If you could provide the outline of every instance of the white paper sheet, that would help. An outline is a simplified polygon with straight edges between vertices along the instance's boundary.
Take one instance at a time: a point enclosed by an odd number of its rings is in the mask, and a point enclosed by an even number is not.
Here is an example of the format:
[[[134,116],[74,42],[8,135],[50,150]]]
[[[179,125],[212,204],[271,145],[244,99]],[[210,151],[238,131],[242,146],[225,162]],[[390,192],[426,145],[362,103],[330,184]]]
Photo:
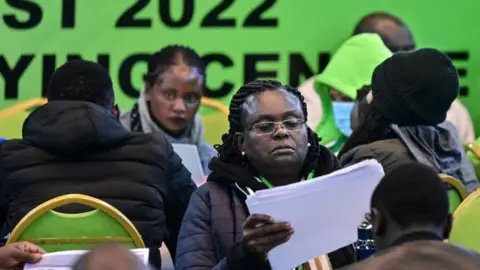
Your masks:
[[[330,252],[354,242],[357,237],[357,227],[364,219],[365,214],[369,211],[370,199],[374,189],[384,175],[383,167],[375,160],[367,160],[325,176],[285,186],[258,191],[246,201],[250,213],[257,213],[270,215],[277,221],[285,221],[290,223],[295,231],[291,239],[286,243],[271,250],[268,257],[273,270],[286,270],[291,269],[307,261]]]
[[[175,152],[179,155],[182,160],[183,165],[190,171],[192,179],[195,183],[199,186],[204,183],[205,179],[205,175],[204,174],[203,169],[197,147],[195,145],[187,144],[178,144],[174,143],[172,145]]]
[[[89,251],[86,250],[74,250],[72,251],[68,251],[56,252],[44,254],[42,259],[40,262],[33,264],[25,264],[24,270],[70,270],[78,258]],[[143,248],[145,249],[132,249],[131,251],[134,255],[138,257],[141,262],[145,265],[149,264],[148,263],[149,255],[149,249]]]

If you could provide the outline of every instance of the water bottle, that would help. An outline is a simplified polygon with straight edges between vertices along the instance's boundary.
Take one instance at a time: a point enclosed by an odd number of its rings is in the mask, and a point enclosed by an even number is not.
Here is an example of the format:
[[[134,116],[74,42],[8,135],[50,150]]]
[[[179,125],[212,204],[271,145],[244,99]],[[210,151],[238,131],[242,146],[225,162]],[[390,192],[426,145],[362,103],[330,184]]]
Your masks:
[[[363,222],[357,229],[358,239],[354,246],[355,248],[356,260],[357,262],[365,259],[369,257],[373,254],[374,254],[376,250],[375,245],[373,238],[372,231],[372,225],[367,222]]]

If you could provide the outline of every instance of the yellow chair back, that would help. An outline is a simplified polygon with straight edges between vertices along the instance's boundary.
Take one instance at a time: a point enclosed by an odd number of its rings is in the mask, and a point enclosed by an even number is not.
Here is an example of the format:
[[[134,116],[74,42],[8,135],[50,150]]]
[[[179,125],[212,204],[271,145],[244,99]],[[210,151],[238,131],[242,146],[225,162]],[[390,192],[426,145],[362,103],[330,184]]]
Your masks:
[[[453,225],[448,242],[454,244],[468,248],[480,253],[480,235],[479,231],[480,225],[480,189],[478,189],[471,193],[460,205],[454,213]]]
[[[37,244],[49,252],[66,250],[81,249],[88,249],[95,245],[105,243],[120,243],[128,246],[131,248],[143,248],[145,245],[140,234],[130,220],[114,207],[104,201],[82,194],[69,194],[54,198],[37,206],[26,215],[17,225],[12,232],[6,244],[21,241],[28,241]],[[80,204],[94,209],[94,210],[82,213],[74,214],[68,214],[57,212],[54,209],[71,204]]]
[[[229,113],[229,108],[224,104],[217,100],[203,97],[201,101],[201,106],[205,108],[210,108],[215,111],[202,115],[202,120],[205,128],[205,137],[208,143],[212,144],[217,144],[221,143],[221,136],[228,131],[229,127],[228,117]]]
[[[439,174],[440,178],[446,183],[450,185],[453,189],[448,191],[449,202],[450,208],[450,213],[454,213],[461,203],[468,195],[468,193],[464,185],[457,179],[451,176],[444,174]]]

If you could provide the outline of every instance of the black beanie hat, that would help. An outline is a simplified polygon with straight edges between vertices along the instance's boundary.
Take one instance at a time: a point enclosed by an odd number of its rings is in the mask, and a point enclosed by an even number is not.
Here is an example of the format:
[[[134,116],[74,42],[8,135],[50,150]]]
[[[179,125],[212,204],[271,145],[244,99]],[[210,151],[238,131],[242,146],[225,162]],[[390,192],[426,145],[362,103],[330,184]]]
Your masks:
[[[373,74],[371,87],[373,96],[372,105],[375,111],[393,123],[402,126],[425,125],[436,125],[445,121],[447,112],[459,93],[459,81],[458,74],[452,62],[447,55],[435,49],[427,48],[413,51],[396,53],[376,67]]]

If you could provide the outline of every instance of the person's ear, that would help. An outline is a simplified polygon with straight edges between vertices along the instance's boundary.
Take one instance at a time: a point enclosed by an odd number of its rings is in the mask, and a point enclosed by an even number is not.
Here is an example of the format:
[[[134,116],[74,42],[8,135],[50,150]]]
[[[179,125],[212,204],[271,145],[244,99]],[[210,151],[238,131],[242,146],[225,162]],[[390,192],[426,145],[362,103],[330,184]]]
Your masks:
[[[115,104],[112,109],[113,112],[116,118],[119,119],[120,117],[120,113],[121,115],[120,110],[118,104]]]
[[[241,156],[245,156],[245,138],[244,134],[240,132],[236,132],[234,136],[235,147],[236,147],[238,151],[243,155]]]
[[[453,216],[450,212],[447,217],[446,223],[444,227],[444,236],[443,234],[444,239],[448,239],[450,235],[453,225]]]
[[[372,232],[374,236],[380,236],[386,233],[386,217],[379,212],[376,208],[372,208],[370,216],[371,220],[372,228]]]

